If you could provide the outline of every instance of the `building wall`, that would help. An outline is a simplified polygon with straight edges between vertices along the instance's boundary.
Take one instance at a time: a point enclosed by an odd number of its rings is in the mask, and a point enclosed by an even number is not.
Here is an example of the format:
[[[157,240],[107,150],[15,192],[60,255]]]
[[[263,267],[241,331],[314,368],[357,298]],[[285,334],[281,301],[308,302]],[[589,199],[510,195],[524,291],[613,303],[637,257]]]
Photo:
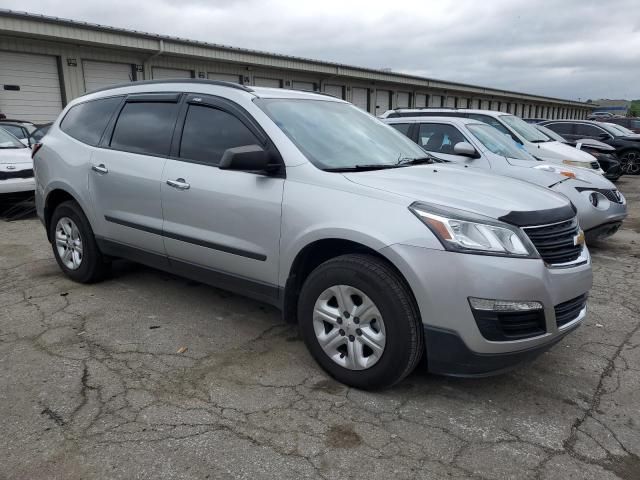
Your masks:
[[[411,108],[419,101],[432,107],[449,106],[480,108],[485,104],[491,109],[514,113],[523,117],[542,116],[550,119],[553,111],[557,112],[555,118],[569,118],[570,113],[579,118],[586,118],[589,108],[585,106],[568,108],[567,105],[575,102],[553,102],[527,101],[524,94],[504,95],[488,94],[481,88],[465,87],[459,91],[454,84],[448,85],[443,82],[430,82],[430,86],[419,85],[417,79],[413,85],[410,78],[383,80],[377,77],[385,77],[384,72],[366,75],[359,71],[337,68],[333,68],[331,75],[323,68],[313,68],[309,65],[301,66],[298,61],[275,58],[270,63],[256,55],[252,64],[251,55],[245,54],[240,63],[236,55],[229,54],[229,61],[222,58],[210,59],[193,56],[201,46],[172,46],[171,50],[160,53],[162,42],[147,40],[137,42],[118,40],[118,47],[101,47],[101,42],[113,39],[106,34],[95,39],[87,38],[85,42],[58,41],[3,35],[0,28],[0,50],[6,51],[52,55],[58,58],[63,104],[87,92],[82,62],[88,60],[131,64],[136,80],[151,79],[154,67],[170,68],[189,70],[195,78],[206,78],[210,72],[236,75],[245,85],[254,85],[257,77],[279,79],[283,88],[292,88],[294,82],[304,82],[313,83],[316,90],[324,91],[324,85],[343,86],[345,100],[352,101],[352,88],[367,88],[369,93],[368,112],[376,114],[376,90],[390,91],[390,108],[397,108],[399,92],[408,93]],[[387,73],[386,78],[394,78]]]

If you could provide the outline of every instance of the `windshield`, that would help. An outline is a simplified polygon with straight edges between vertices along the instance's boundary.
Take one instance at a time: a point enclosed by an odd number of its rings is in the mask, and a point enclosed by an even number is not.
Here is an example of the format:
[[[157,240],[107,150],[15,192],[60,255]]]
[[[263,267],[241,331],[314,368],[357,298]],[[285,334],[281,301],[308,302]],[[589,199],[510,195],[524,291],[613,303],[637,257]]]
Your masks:
[[[635,133],[634,132],[621,125],[609,123],[606,123],[605,125],[620,132],[624,135],[632,135]]]
[[[2,127],[0,127],[0,148],[27,148],[19,140],[9,133]]]
[[[257,99],[256,103],[276,124],[314,165],[322,169],[330,169],[353,168],[360,165],[397,165],[401,160],[427,157],[427,153],[420,147],[402,134],[351,104],[331,101],[290,99]]]
[[[534,143],[548,142],[549,138],[541,132],[536,129],[533,125],[527,123],[518,117],[511,115],[502,115],[498,118],[519,135],[527,141]]]
[[[24,138],[24,133],[21,127],[15,125],[3,124],[0,127],[4,129],[11,134],[17,138]]]
[[[619,126],[614,124],[601,122],[598,125],[614,136],[625,136],[628,134],[621,130]]]
[[[540,125],[535,125],[536,130],[537,129],[552,140],[558,141],[564,143],[566,142],[566,139],[554,131],[544,126]]]
[[[515,159],[524,160],[537,161],[533,157],[521,148],[508,136],[502,133],[490,125],[482,124],[468,124],[467,128],[487,149],[496,154],[502,156]]]

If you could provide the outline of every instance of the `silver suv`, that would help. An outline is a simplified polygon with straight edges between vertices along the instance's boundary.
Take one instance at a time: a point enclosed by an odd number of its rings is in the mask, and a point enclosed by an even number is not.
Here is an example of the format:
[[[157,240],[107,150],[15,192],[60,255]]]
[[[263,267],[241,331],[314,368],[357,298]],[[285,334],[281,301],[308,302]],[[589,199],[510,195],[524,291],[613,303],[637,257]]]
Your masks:
[[[586,297],[592,281],[591,262],[571,204],[564,196],[524,182],[475,171],[460,176],[458,167],[434,164],[423,149],[392,128],[346,102],[319,94],[242,86],[213,81],[177,80],[143,82],[96,91],[70,103],[35,150],[36,206],[61,270],[79,283],[103,279],[112,258],[126,258],[271,303],[282,310],[286,321],[298,323],[304,340],[317,362],[336,379],[355,387],[371,389],[392,385],[410,373],[425,353],[428,369],[441,374],[486,375],[535,357],[582,323],[586,312]]]

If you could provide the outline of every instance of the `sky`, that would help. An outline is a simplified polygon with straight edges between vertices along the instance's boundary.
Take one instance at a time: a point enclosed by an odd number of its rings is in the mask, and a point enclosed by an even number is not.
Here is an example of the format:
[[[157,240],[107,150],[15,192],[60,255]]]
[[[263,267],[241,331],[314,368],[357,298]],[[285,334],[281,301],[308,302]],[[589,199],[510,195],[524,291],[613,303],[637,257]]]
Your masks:
[[[401,1],[297,0],[1,0],[0,7],[221,44],[373,68],[389,68],[395,71],[445,80],[570,99],[624,98],[640,100],[640,0],[405,0]]]

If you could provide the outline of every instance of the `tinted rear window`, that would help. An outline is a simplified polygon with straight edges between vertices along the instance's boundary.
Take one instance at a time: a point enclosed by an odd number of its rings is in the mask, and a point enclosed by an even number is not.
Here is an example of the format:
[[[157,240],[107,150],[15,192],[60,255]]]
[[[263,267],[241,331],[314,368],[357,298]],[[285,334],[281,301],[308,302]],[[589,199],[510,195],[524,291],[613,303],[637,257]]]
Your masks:
[[[144,102],[126,103],[122,110],[116,123],[110,144],[112,148],[142,154],[166,156],[169,154],[172,135],[175,123],[178,107],[178,103]]]
[[[76,139],[84,143],[94,146],[98,144],[111,117],[121,101],[121,97],[111,97],[87,102],[76,105],[69,110],[62,121],[60,126],[61,130]]]
[[[394,128],[403,134],[407,136],[410,128],[411,124],[405,123],[394,123],[389,125]]]

